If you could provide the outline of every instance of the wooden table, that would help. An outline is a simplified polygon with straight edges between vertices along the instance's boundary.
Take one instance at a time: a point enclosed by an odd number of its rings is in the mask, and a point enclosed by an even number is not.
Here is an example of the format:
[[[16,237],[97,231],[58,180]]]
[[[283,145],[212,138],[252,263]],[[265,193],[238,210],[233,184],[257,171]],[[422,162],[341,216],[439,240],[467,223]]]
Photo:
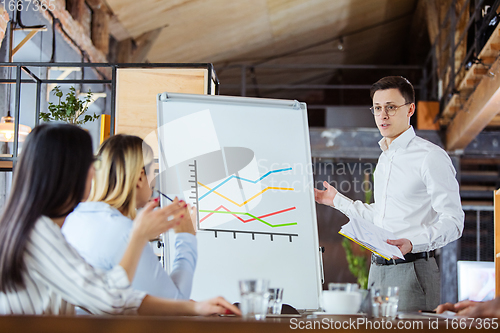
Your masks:
[[[57,333],[61,332],[112,333],[146,332],[150,333],[173,332],[212,333],[244,333],[249,332],[268,333],[295,332],[304,330],[309,327],[317,330],[375,332],[379,332],[383,329],[381,321],[371,320],[356,316],[319,316],[315,318],[308,317],[292,318],[269,318],[264,321],[246,321],[241,318],[231,317],[137,317],[132,316],[116,317],[88,316],[69,317],[59,316],[0,316],[0,333],[7,332],[20,332],[31,333],[38,332]],[[390,323],[393,330],[398,325],[407,325],[401,329],[407,332],[436,332],[448,330],[465,331],[459,328],[453,329],[451,321],[446,324],[442,319],[434,328],[429,323],[436,320],[421,319],[417,320],[397,320]],[[355,327],[349,323],[361,321],[365,319],[365,323]],[[486,331],[499,331],[491,328]]]

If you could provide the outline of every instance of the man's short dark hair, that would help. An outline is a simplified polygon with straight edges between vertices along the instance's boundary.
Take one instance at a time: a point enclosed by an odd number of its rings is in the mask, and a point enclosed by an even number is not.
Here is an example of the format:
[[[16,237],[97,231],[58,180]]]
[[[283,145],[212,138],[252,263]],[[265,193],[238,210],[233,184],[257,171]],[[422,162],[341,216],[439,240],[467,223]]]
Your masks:
[[[379,90],[398,89],[405,100],[406,103],[415,103],[415,96],[414,89],[411,83],[405,78],[401,76],[388,76],[381,79],[372,85],[370,91],[370,96],[373,100],[374,93]]]

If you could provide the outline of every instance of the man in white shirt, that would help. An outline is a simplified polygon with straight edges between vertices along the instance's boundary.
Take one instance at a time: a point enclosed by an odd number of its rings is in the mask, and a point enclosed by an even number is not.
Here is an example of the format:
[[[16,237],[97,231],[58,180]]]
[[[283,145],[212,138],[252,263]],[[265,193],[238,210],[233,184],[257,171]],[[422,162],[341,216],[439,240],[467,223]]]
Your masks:
[[[374,204],[366,204],[360,201],[354,201],[337,192],[335,188],[324,181],[324,191],[315,189],[316,202],[334,207],[346,215],[360,217],[394,233],[398,239],[386,241],[398,247],[405,256],[405,260],[401,259],[387,261],[381,257],[373,255],[368,284],[376,288],[387,286],[400,286],[398,311],[433,310],[440,302],[440,274],[434,256],[434,250],[442,247],[460,237],[463,229],[464,214],[461,205],[458,182],[455,177],[456,172],[448,155],[443,149],[415,135],[409,119],[415,112],[414,88],[405,78],[398,76],[384,77],[374,84],[370,91],[373,102],[372,112],[379,131],[383,137],[379,144],[382,150],[374,175]]]

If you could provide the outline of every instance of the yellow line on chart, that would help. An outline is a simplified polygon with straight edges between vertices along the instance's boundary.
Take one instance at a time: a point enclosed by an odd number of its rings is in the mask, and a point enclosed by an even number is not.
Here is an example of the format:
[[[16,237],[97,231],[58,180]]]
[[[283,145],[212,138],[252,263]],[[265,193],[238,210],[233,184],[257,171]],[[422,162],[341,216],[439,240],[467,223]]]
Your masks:
[[[205,185],[199,182],[198,183],[198,184],[207,189],[213,193],[221,197],[238,206],[238,207],[242,207],[243,206],[268,190],[282,190],[293,191],[294,189],[295,188],[290,188],[272,187],[268,187],[263,190],[250,198],[241,204],[239,204],[216,191],[212,191],[212,189]]]

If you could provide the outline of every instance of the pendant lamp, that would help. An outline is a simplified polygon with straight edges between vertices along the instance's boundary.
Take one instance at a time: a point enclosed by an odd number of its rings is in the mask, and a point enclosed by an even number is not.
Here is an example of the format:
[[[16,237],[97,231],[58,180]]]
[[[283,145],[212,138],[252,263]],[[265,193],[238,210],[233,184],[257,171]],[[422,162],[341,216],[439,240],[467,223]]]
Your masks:
[[[0,123],[0,141],[7,142],[14,142],[14,118],[10,116],[10,111],[8,111],[7,117],[2,117]],[[30,127],[25,125],[19,124],[19,142],[23,142],[31,131]]]

